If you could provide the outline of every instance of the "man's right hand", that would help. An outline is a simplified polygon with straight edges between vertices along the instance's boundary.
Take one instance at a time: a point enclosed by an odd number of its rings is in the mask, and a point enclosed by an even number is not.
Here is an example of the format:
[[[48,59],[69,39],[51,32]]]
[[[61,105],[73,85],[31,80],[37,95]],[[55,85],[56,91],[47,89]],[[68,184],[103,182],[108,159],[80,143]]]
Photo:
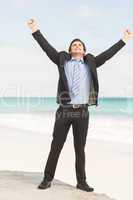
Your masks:
[[[39,28],[38,27],[37,22],[32,18],[28,20],[27,23],[28,27],[31,29],[32,33],[36,32]]]

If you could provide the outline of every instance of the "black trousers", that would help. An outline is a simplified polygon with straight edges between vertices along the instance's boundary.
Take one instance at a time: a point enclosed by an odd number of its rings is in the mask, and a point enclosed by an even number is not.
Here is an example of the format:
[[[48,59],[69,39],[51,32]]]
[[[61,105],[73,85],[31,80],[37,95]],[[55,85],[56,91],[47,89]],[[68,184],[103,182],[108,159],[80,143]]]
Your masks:
[[[58,160],[60,154],[65,141],[71,124],[72,124],[73,136],[74,140],[75,158],[75,166],[77,182],[80,183],[86,181],[85,164],[85,148],[89,119],[89,115],[88,106],[80,108],[64,107],[63,108],[60,104],[56,111],[55,118],[55,122],[53,132],[52,134],[53,138],[51,143],[51,147],[44,171],[44,179],[51,181],[54,177],[55,172]]]

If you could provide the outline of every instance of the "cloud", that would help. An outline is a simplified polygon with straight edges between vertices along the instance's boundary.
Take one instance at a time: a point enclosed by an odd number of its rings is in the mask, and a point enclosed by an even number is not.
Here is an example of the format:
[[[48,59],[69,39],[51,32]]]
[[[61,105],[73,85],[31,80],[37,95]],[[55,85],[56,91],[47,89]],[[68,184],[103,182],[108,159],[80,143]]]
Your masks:
[[[127,96],[133,97],[133,81],[132,77],[133,71],[132,65],[133,67],[133,53],[125,53],[123,48],[123,50],[120,54],[120,52],[115,55],[102,66],[99,68],[98,69],[99,80],[100,90],[100,96],[118,96],[129,97]]]
[[[71,15],[73,16],[82,17],[80,18],[93,17],[97,17],[101,15],[100,10],[99,10],[95,8],[90,7],[87,5],[80,5],[79,7],[75,8],[73,8],[70,12]]]
[[[38,48],[39,49],[33,49],[21,48],[13,47],[9,46],[11,47],[1,47],[0,50],[1,59],[0,60],[0,96],[14,96],[18,95],[23,96],[23,95],[36,96],[55,96],[56,94],[56,88],[58,77],[58,70],[56,66],[50,61],[42,50]]]
[[[24,7],[28,5],[31,1],[32,0],[13,0],[12,2],[13,6],[18,7]]]

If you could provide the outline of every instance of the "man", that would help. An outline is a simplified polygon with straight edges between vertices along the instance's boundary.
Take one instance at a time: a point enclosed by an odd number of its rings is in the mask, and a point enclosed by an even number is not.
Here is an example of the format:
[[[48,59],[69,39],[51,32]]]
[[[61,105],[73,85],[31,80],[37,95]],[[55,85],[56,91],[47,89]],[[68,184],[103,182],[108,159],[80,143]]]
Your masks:
[[[41,33],[35,20],[30,18],[27,23],[32,32],[33,37],[39,44],[44,51],[51,60],[57,65],[59,73],[59,77],[56,101],[59,105],[55,115],[55,121],[53,133],[53,139],[51,143],[51,148],[49,154],[44,172],[44,176],[42,181],[38,187],[40,189],[45,189],[51,186],[52,179],[54,178],[55,170],[57,165],[58,159],[62,149],[68,133],[70,127],[72,124],[74,140],[75,156],[75,166],[77,182],[76,188],[89,192],[95,191],[93,190],[95,189],[88,185],[86,180],[85,165],[85,147],[88,128],[89,119],[89,115],[88,106],[94,105],[98,106],[98,94],[99,88],[97,72],[97,68],[102,65],[120,50],[133,35],[129,30],[125,30],[123,38],[121,39],[111,47],[99,55],[95,56],[90,53],[86,54],[86,48],[84,43],[78,38],[73,40],[70,44],[69,48],[69,52],[63,51],[58,52],[46,39]]]

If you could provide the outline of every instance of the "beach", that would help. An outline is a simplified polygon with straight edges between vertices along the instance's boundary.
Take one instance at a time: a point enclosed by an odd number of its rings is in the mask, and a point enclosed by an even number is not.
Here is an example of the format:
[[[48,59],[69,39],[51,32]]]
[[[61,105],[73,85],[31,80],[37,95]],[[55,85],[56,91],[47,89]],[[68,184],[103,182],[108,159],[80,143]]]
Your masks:
[[[96,193],[109,195],[112,199],[121,200],[129,200],[133,198],[133,195],[131,191],[133,183],[133,144],[133,138],[132,134],[133,130],[133,125],[131,117],[125,119],[124,117],[98,116],[90,115],[89,120],[89,127],[85,149],[86,155],[86,171],[88,184],[94,187]],[[43,112],[3,113],[0,114],[0,161],[1,159],[0,171],[9,170],[11,174],[15,171],[39,173],[41,174],[39,178],[42,181],[44,168],[46,163],[51,143],[55,117],[55,111],[51,112]],[[56,167],[55,179],[59,180],[67,184],[69,184],[75,187],[76,183],[75,164],[75,156],[73,142],[72,128],[71,126],[65,143],[59,158],[57,168]],[[39,179],[37,183],[39,183]]]
[[[104,194],[100,194],[92,192],[88,193],[89,192],[82,191],[76,188],[70,184],[68,184],[62,181],[55,179],[51,182],[52,187],[51,187],[46,190],[38,190],[36,186],[38,183],[39,185],[39,180],[41,177],[41,173],[30,172],[10,171],[0,171],[0,195],[1,199],[7,200],[11,199],[18,200],[30,199],[35,200],[40,199],[38,200],[43,200],[44,198],[48,200],[56,200],[61,199],[68,200],[72,199],[73,200],[81,200],[79,199],[88,200],[115,200]]]

